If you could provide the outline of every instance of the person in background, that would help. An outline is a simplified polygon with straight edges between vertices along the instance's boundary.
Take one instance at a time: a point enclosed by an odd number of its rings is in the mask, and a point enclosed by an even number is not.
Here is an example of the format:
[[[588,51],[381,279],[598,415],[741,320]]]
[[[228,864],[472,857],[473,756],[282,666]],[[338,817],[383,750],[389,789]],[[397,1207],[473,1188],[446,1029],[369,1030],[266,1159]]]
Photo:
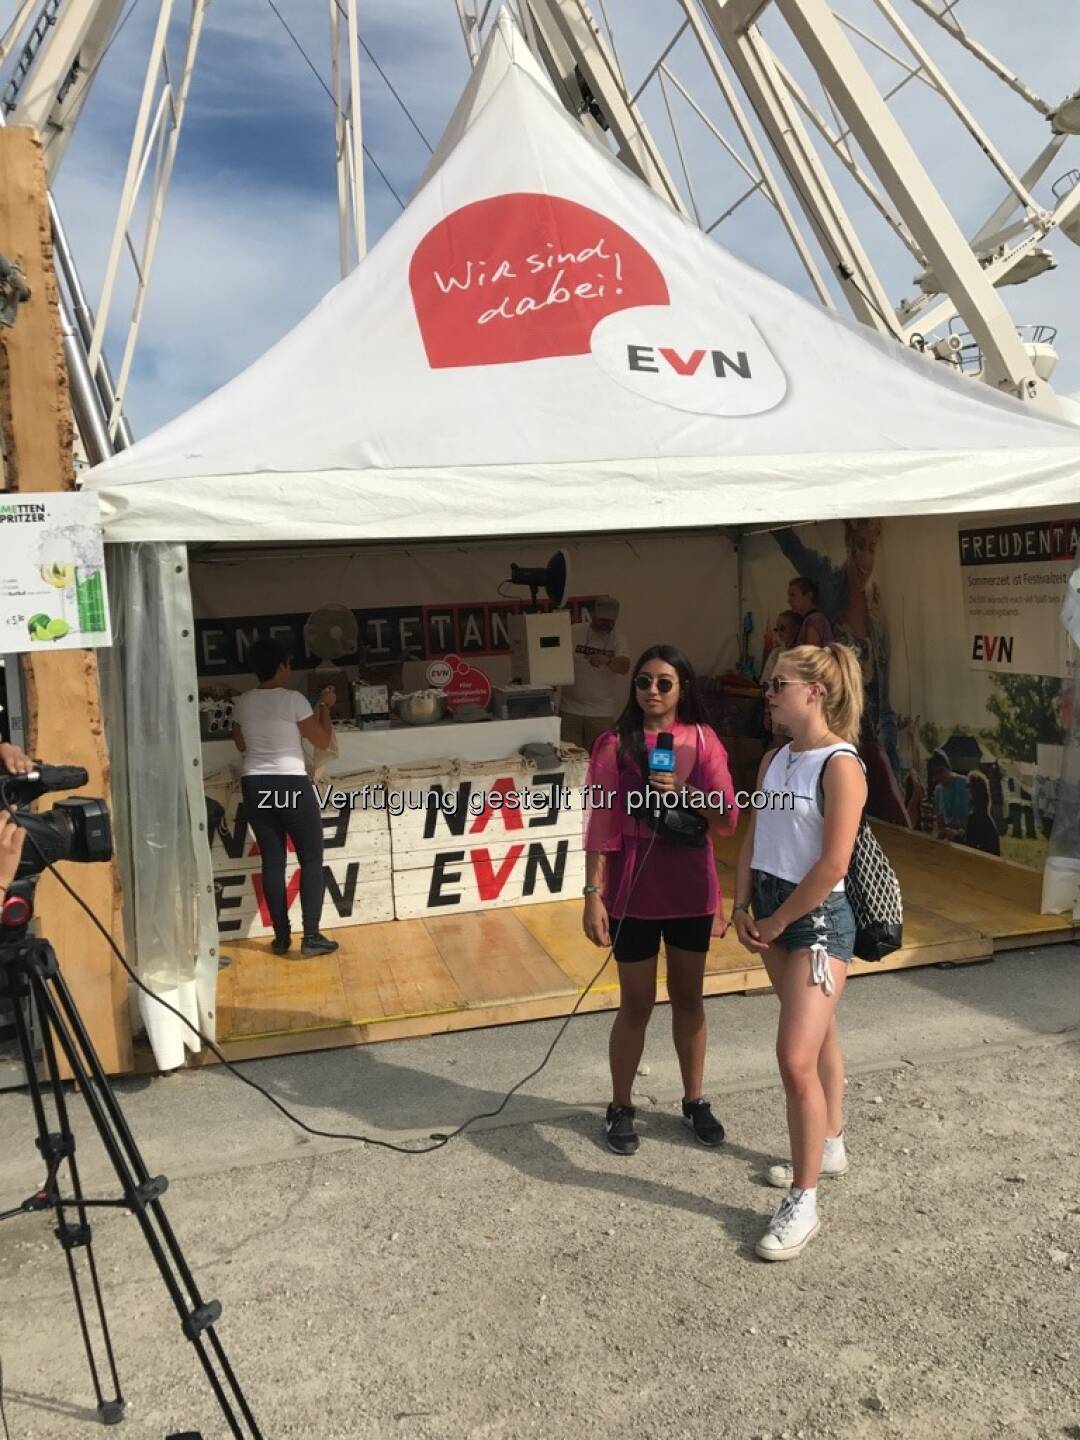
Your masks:
[[[933,798],[933,808],[936,837],[948,841],[961,842],[965,840],[971,805],[971,799],[967,779],[953,771],[950,760],[944,751],[938,750],[930,758],[928,779]]]
[[[713,846],[685,846],[659,835],[631,808],[630,795],[648,786],[661,791],[689,790],[701,792],[711,800],[697,811],[709,820],[710,835],[733,833],[738,819],[726,752],[708,719],[690,662],[675,646],[655,645],[639,658],[626,704],[614,727],[600,736],[592,749],[587,782],[598,796],[616,795],[616,803],[600,802],[585,809],[586,879],[583,930],[594,946],[614,949],[621,995],[609,1042],[613,1097],[605,1117],[605,1142],[614,1153],[628,1157],[638,1150],[632,1090],[656,996],[658,958],[661,941],[665,944],[673,1039],[683,1080],[682,1117],[700,1144],[713,1148],[723,1143],[725,1131],[703,1095],[706,1030],[703,991],[705,963],[720,899]],[[674,736],[675,772],[649,772],[649,755],[663,731]]]
[[[856,922],[844,885],[867,794],[864,768],[853,743],[859,732],[863,699],[862,677],[857,657],[851,649],[834,643],[827,647],[795,647],[780,659],[766,698],[794,739],[763,757],[757,788],[776,798],[768,807],[751,812],[737,866],[733,923],[744,949],[761,957],[780,1004],[776,1051],[786,1098],[792,1163],[769,1167],[767,1182],[787,1191],[755,1250],[766,1261],[794,1260],[818,1231],[817,1190],[819,1175],[840,1176],[848,1169],[843,1132],[844,1065],[837,1030],[837,1009],[854,949]]]
[[[968,846],[996,856],[1000,856],[1000,842],[998,830],[991,813],[991,788],[988,778],[980,771],[969,772],[967,779],[970,801],[970,811],[966,825],[965,842]]]
[[[866,769],[869,789],[868,812],[876,817],[910,829],[910,818],[899,788],[900,766],[897,719],[890,700],[890,644],[879,587],[873,577],[881,536],[881,521],[876,519],[844,520],[846,560],[841,566],[806,545],[791,526],[772,532],[776,543],[799,575],[810,579],[817,587],[821,605],[832,622],[835,641],[856,650],[863,675],[865,701],[862,732],[857,743]]]
[[[763,687],[770,682],[778,661],[784,653],[796,644],[802,621],[794,610],[784,610],[778,615],[774,627],[774,631],[777,641],[764,663],[761,675],[761,683]],[[776,741],[791,739],[782,726],[778,730],[770,708],[766,703],[764,715],[764,722],[766,730]]]
[[[300,893],[303,929],[300,953],[305,958],[336,952],[338,945],[319,932],[324,893],[322,816],[314,787],[307,773],[301,739],[307,739],[316,749],[328,749],[333,739],[331,708],[336,694],[331,686],[321,692],[315,712],[305,697],[290,687],[290,661],[281,646],[271,639],[259,639],[251,646],[249,659],[259,685],[238,697],[233,710],[233,739],[243,757],[241,785],[246,816],[257,841],[261,858],[264,899],[275,931],[271,949],[280,956],[289,952],[292,941],[285,880],[287,839],[292,841],[301,868]]]
[[[794,643],[798,645],[811,645],[822,647],[833,641],[833,626],[819,605],[819,589],[814,581],[804,576],[800,576],[790,582],[788,589],[788,605],[799,621],[799,629]]]
[[[563,689],[560,697],[561,737],[563,741],[589,751],[599,735],[609,727],[619,705],[621,691],[620,680],[630,670],[630,660],[624,637],[616,628],[620,604],[610,596],[600,596],[593,602],[590,620],[573,625],[571,632],[575,677],[572,685]]]

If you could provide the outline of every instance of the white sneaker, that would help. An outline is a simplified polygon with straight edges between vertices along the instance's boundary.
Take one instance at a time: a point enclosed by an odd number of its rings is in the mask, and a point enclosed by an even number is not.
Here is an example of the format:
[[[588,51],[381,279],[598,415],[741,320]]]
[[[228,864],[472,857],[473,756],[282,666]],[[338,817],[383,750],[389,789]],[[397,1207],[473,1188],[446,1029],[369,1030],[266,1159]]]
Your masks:
[[[764,1235],[754,1249],[760,1258],[770,1261],[785,1261],[795,1259],[819,1230],[820,1224],[816,1208],[816,1197],[805,1191],[796,1197],[789,1193],[781,1202]]]
[[[826,1141],[819,1175],[823,1178],[838,1178],[846,1174],[848,1169],[848,1160],[843,1135]],[[790,1190],[794,1182],[794,1172],[792,1164],[781,1164],[768,1167],[766,1174],[767,1183],[774,1187]]]

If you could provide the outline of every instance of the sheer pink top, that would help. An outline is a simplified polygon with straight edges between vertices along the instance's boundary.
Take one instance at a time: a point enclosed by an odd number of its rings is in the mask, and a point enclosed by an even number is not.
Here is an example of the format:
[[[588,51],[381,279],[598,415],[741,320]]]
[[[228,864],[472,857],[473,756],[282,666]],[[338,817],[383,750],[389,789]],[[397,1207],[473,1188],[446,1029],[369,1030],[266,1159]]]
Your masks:
[[[584,836],[585,851],[605,854],[602,894],[609,916],[660,919],[713,915],[721,902],[712,844],[695,849],[656,836],[644,818],[629,813],[628,794],[644,789],[645,781],[633,760],[618,754],[617,734],[609,730],[600,735],[592,750],[588,771]],[[675,778],[713,796],[712,807],[699,813],[708,815],[712,834],[733,834],[738,821],[726,750],[713,729],[676,722],[672,728],[676,758]],[[645,733],[647,751],[655,746],[656,734]]]

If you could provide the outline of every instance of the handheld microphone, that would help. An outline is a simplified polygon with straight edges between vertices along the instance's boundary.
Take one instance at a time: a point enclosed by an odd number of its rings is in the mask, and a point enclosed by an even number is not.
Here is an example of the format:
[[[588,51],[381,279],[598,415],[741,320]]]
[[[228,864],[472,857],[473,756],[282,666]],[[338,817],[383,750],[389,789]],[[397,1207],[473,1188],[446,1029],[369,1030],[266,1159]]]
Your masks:
[[[81,767],[48,765],[35,762],[33,771],[26,775],[12,775],[0,773],[0,789],[5,803],[24,806],[43,794],[61,790],[78,789],[88,783],[88,772]]]
[[[46,792],[68,789],[78,789],[88,783],[88,773],[85,768],[74,766],[58,766],[38,764],[26,779],[39,785]]]
[[[648,767],[650,772],[665,773],[674,773],[676,766],[676,760],[674,748],[674,735],[670,732],[660,732],[657,736],[655,746],[649,756]]]

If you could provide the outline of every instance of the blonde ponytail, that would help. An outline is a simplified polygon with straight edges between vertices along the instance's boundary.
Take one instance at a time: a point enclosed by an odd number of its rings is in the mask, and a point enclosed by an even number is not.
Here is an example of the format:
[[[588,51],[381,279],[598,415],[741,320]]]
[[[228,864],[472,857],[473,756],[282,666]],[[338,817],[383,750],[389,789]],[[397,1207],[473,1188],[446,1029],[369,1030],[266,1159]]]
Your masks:
[[[825,648],[835,665],[836,683],[827,687],[823,707],[826,719],[832,731],[854,744],[859,738],[864,702],[864,685],[861,666],[857,654],[851,647],[833,642]]]
[[[864,703],[864,687],[861,667],[857,654],[851,647],[836,642],[824,647],[799,646],[783,653],[784,668],[800,680],[821,686],[823,694],[822,707],[825,720],[832,732],[850,743],[856,743],[859,737]]]

